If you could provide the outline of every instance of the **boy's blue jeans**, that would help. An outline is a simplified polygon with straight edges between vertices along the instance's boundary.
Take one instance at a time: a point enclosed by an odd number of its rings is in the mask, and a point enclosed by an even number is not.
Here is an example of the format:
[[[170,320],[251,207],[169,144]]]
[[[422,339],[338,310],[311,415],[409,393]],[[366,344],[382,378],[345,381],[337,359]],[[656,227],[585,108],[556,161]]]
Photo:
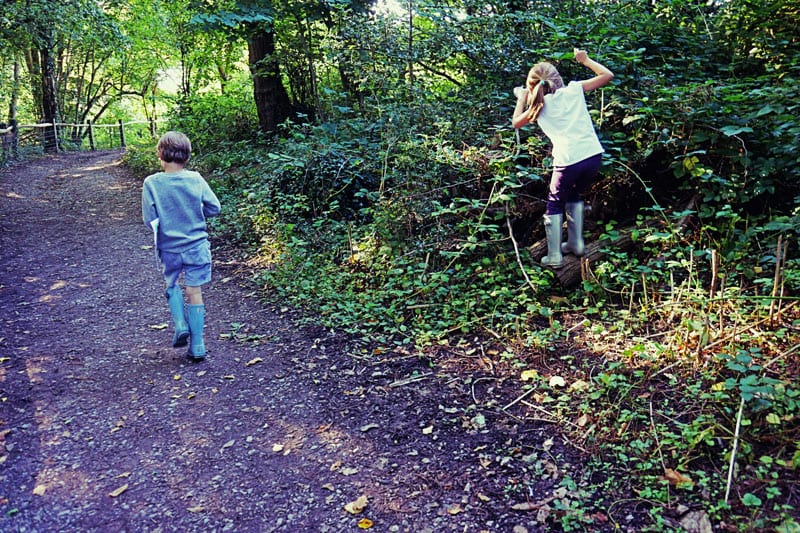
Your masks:
[[[184,285],[191,287],[201,286],[211,281],[211,256],[210,243],[206,240],[196,246],[181,253],[175,253],[160,251],[160,257],[162,264],[162,271],[168,288],[175,286],[178,282],[181,271],[185,273]]]

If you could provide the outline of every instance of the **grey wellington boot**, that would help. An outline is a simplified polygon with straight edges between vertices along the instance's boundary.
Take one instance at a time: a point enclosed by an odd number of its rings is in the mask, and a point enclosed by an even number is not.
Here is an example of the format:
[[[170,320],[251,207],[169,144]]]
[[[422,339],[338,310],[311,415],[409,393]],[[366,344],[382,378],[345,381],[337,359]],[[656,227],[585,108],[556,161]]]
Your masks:
[[[544,222],[546,234],[548,250],[548,254],[541,259],[542,265],[556,268],[561,266],[563,262],[563,258],[561,248],[563,214],[554,214],[552,215],[544,215]]]
[[[577,256],[582,256],[584,253],[583,224],[584,214],[584,203],[580,201],[572,203],[566,203],[565,208],[567,220],[567,226],[568,240],[561,245],[562,253],[572,253]]]
[[[190,334],[185,315],[183,294],[181,288],[176,285],[164,291],[167,298],[175,329],[173,337],[173,347],[181,347],[187,345]]]
[[[191,304],[187,306],[187,316],[191,340],[187,355],[190,359],[200,360],[205,358],[206,354],[206,350],[203,339],[205,309],[203,304],[195,305]]]

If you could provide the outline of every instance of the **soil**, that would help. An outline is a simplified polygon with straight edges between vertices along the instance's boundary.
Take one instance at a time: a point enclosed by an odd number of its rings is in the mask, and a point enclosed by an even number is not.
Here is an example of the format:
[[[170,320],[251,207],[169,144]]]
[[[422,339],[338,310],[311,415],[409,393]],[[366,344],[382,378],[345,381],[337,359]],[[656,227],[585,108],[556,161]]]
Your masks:
[[[121,163],[121,151],[55,155],[0,172],[0,531],[332,531],[529,532],[558,530],[556,514],[543,517],[540,506],[527,503],[546,501],[562,478],[582,461],[554,435],[554,426],[513,416],[514,408],[503,409],[521,393],[493,372],[477,354],[473,360],[441,351],[432,359],[404,353],[363,354],[348,336],[318,327],[298,326],[292,309],[263,302],[235,257],[214,240],[214,280],[205,290],[207,360],[198,363],[186,359],[185,348],[172,348],[169,315],[148,232],[140,218],[140,183]]]

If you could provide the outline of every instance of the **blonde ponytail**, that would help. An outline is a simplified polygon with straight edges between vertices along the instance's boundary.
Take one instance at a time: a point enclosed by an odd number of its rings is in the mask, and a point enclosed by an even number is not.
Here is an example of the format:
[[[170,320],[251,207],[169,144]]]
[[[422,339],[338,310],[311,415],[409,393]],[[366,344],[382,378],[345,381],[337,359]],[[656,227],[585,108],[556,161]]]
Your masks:
[[[542,111],[544,106],[544,95],[551,94],[563,87],[563,81],[557,70],[552,64],[544,62],[534,65],[529,72],[527,80],[527,85],[529,93],[527,104],[528,108],[526,117],[529,122],[535,122],[538,118]]]

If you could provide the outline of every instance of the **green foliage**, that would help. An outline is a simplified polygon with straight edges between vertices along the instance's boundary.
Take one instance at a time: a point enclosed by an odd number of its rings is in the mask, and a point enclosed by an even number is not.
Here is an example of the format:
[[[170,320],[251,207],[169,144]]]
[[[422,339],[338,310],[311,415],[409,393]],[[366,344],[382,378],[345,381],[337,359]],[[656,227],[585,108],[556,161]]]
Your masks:
[[[213,224],[216,239],[228,239],[245,250],[264,294],[309,310],[315,322],[350,332],[376,352],[424,350],[468,336],[497,344],[492,370],[513,381],[515,371],[527,372],[529,401],[593,458],[586,476],[560,478],[549,525],[566,530],[590,527],[599,512],[618,523],[616,494],[647,510],[645,531],[676,527],[670,511],[680,505],[703,510],[712,522],[788,530],[796,524],[785,504],[800,464],[797,444],[800,394],[792,378],[797,323],[791,295],[800,290],[797,241],[800,194],[796,8],[790,1],[671,2],[585,2],[537,3],[535,10],[508,3],[415,4],[412,19],[370,16],[361,5],[274,5],[210,2],[215,14],[194,19],[241,30],[270,24],[279,41],[276,53],[294,102],[314,107],[269,138],[258,135],[249,79],[221,76],[217,91],[211,53],[189,53],[188,43],[210,43],[226,52],[223,67],[234,65],[238,41],[213,32],[200,39],[188,13],[169,12],[188,77],[206,91],[183,90],[169,127],[185,131],[195,143],[195,163],[216,189],[226,209]],[[566,80],[589,75],[571,59],[572,46],[582,46],[617,73],[611,85],[586,97],[607,153],[602,175],[587,196],[593,200],[586,236],[602,242],[602,258],[586,263],[579,288],[559,288],[553,271],[540,267],[524,244],[537,241],[549,173],[548,144],[534,127],[517,134],[510,128],[511,88],[521,83],[530,65],[543,59],[555,62]],[[128,153],[127,161],[144,175],[156,168],[151,147]],[[735,493],[726,499],[725,475],[737,436]],[[564,388],[550,377],[570,377]]]
[[[243,80],[235,80],[228,84],[226,94],[202,94],[182,99],[180,106],[171,118],[169,127],[186,133],[192,141],[193,151],[197,156],[213,150],[223,138],[226,143],[252,139],[258,127],[254,103],[247,93],[251,90]]]

